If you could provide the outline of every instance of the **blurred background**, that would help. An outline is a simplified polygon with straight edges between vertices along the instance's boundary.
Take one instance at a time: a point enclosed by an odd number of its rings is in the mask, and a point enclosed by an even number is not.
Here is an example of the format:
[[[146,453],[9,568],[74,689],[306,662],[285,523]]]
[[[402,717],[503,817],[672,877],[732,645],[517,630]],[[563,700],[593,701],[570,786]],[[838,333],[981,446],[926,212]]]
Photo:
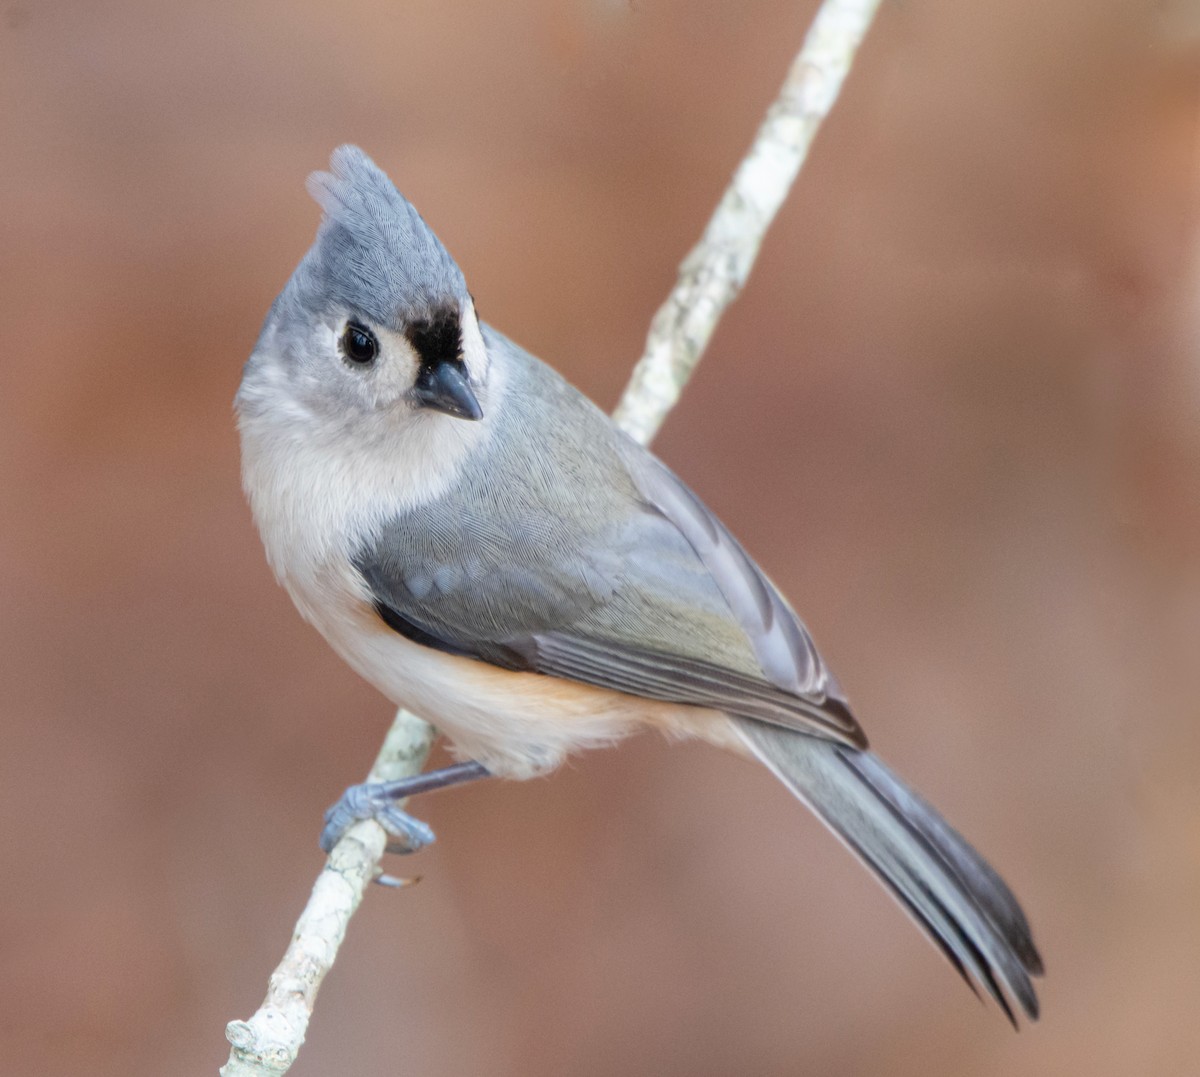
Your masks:
[[[1200,264],[1197,150],[1200,4],[1169,0],[891,0],[884,10],[749,283],[655,447],[738,533],[810,624],[879,750],[988,855],[1025,901],[1048,967],[1042,1023],[1017,1035],[978,1003],[871,879],[766,773],[707,748],[637,739],[532,783],[483,784],[415,802],[441,837],[435,849],[391,868],[425,877],[404,893],[372,891],[322,992],[296,1074],[549,1075],[1195,1074],[1200,1041]],[[315,841],[324,807],[366,771],[391,715],[388,705],[336,659],[272,581],[240,492],[231,398],[267,307],[310,242],[319,216],[302,182],[340,141],[360,142],[410,195],[462,265],[484,316],[611,408],[666,292],[781,81],[816,5],[767,0],[312,3],[4,0],[0,7],[0,730],[5,869],[0,875],[0,1058],[13,1074],[213,1073],[226,1057],[225,1022],[254,1011],[322,862]]]

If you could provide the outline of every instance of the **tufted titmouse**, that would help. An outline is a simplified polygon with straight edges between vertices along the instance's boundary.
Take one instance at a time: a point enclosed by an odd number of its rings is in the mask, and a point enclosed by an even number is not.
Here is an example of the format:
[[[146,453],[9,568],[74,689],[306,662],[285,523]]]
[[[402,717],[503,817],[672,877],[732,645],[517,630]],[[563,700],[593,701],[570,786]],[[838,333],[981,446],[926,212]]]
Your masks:
[[[1032,1019],[1039,1009],[1030,977],[1043,971],[1026,919],[1004,882],[959,835],[866,749],[866,738],[801,621],[724,526],[677,477],[553,371],[478,319],[461,271],[419,215],[361,149],[342,146],[308,187],[325,212],[316,239],[269,312],[237,395],[244,483],[272,568],[303,614],[349,664],[390,699],[434,722],[466,763],[388,787],[356,787],[333,811],[323,842],[327,847],[353,818],[373,813],[411,849],[433,838],[426,826],[395,808],[395,797],[487,774],[524,779],[556,767],[570,751],[607,743],[644,726],[703,740],[760,760],[866,864],[971,985],[984,988],[1011,1018],[1010,997]]]

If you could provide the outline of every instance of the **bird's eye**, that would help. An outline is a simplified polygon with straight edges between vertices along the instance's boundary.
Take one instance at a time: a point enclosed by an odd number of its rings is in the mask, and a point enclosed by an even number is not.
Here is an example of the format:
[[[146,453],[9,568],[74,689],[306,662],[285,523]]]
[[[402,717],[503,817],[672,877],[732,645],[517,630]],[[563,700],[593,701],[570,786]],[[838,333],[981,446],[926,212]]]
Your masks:
[[[371,364],[377,356],[379,349],[377,338],[370,330],[355,322],[348,322],[340,339],[342,353],[347,360],[355,365],[364,366]]]

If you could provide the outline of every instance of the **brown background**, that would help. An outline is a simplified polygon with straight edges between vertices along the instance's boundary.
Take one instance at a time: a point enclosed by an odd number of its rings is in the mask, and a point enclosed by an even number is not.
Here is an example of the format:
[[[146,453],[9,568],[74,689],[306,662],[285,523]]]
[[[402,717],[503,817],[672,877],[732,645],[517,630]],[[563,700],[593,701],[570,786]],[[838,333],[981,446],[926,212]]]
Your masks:
[[[1042,1023],[1019,1035],[981,1008],[863,871],[763,773],[700,746],[669,747],[648,738],[578,759],[552,779],[469,788],[418,802],[442,840],[408,867],[426,878],[406,893],[372,892],[322,996],[299,1067],[302,1074],[520,1075],[1186,1074],[1200,1056],[1200,394],[1196,139],[1200,33],[1198,5],[1144,0],[890,0],[752,279],[656,447],[740,534],[811,624],[879,748],[986,851],[1026,901],[1049,967]],[[390,712],[301,622],[270,577],[241,495],[230,401],[265,309],[310,241],[318,217],[302,182],[339,141],[359,141],[393,174],[462,263],[484,315],[611,407],[649,322],[782,77],[812,8],[781,1],[280,4],[4,1],[0,8],[0,556],[3,869],[0,879],[0,1067],[14,1074],[212,1073],[225,1056],[224,1022],[253,1011],[321,861],[314,843],[322,810],[370,761]]]

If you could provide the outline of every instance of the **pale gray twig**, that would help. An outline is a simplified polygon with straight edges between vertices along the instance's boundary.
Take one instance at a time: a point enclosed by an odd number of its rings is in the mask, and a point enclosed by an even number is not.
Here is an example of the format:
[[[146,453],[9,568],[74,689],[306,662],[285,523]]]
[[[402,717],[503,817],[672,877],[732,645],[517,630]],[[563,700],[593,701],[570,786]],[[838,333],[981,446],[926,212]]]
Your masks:
[[[645,348],[613,419],[640,443],[648,444],[681,394],[725,310],[744,286],[766,231],[787,194],[808,153],[818,129],[837,98],[846,74],[875,14],[879,0],[828,0],[822,5],[748,153],[743,158],[699,242],[682,262],[676,286],[653,317]]]
[[[265,1001],[250,1019],[229,1022],[225,1034],[231,1045],[230,1058],[220,1072],[223,1077],[276,1077],[287,1072],[302,1046],[321,982],[332,967],[349,922],[372,879],[377,875],[388,837],[377,821],[365,820],[352,825],[332,850],[297,923],[283,959],[271,977]],[[399,710],[366,781],[387,781],[417,774],[424,768],[435,734],[432,726],[407,711]]]

